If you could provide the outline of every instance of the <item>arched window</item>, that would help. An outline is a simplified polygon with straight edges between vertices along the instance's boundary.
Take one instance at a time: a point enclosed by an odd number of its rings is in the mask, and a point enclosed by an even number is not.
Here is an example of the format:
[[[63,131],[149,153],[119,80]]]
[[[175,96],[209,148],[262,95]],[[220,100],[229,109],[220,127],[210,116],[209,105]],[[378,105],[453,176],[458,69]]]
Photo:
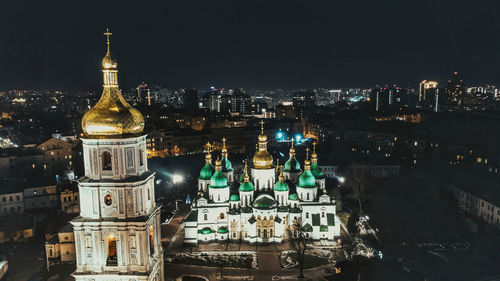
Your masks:
[[[224,219],[225,215],[224,217],[224,213],[221,213],[220,215],[220,219]]]
[[[139,160],[140,166],[143,166],[144,164],[144,162],[143,149],[139,149],[138,152],[139,150]]]
[[[152,256],[154,254],[155,248],[154,229],[153,225],[152,224],[149,228],[149,242],[150,256]]]
[[[264,229],[263,236],[263,238],[267,238],[267,231],[268,230]]]
[[[111,153],[107,151],[104,151],[102,154],[102,166],[103,170],[111,170],[112,168]]]
[[[117,258],[116,237],[115,233],[111,233],[106,236],[107,252],[107,256],[106,265],[109,266],[116,266],[118,265]]]
[[[307,200],[311,199],[310,198],[309,193],[305,194],[307,195]]]
[[[271,239],[273,236],[273,231],[274,230],[270,229],[270,235],[269,235]]]
[[[261,231],[262,230],[258,229],[258,237],[262,236],[261,235]]]

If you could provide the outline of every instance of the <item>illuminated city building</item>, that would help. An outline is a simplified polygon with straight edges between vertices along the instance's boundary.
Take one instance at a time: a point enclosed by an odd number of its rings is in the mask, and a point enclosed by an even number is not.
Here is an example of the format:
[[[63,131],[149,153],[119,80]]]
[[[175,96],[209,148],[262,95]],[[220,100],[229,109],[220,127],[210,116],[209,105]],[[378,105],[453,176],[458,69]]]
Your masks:
[[[98,281],[163,280],[163,255],[160,238],[160,208],[155,203],[154,181],[155,173],[148,170],[146,154],[146,134],[143,133],[144,121],[142,114],[137,110],[131,107],[123,97],[118,87],[117,72],[117,64],[110,54],[109,37],[110,33],[108,30],[107,53],[102,62],[102,70],[104,78],[104,87],[102,95],[96,105],[85,114],[82,120],[82,127],[85,135],[82,139],[84,160],[85,176],[78,180],[80,203],[80,215],[71,221],[74,229],[76,256],[76,269],[72,275],[77,281],[90,280]]]
[[[193,244],[208,242],[215,242],[240,241],[250,243],[279,243],[286,240],[296,229],[298,224],[311,239],[335,242],[335,238],[340,235],[340,222],[336,215],[336,204],[334,199],[327,195],[324,186],[325,176],[318,165],[318,156],[314,150],[310,161],[306,155],[303,172],[300,167],[300,163],[296,160],[293,145],[290,151],[291,160],[286,163],[284,168],[273,164],[273,157],[267,150],[267,137],[264,133],[263,122],[261,122],[261,131],[258,137],[258,145],[250,169],[246,162],[243,173],[239,177],[239,186],[237,190],[231,190],[232,175],[225,171],[232,170],[228,157],[227,149],[224,144],[222,151],[223,160],[217,159],[214,167],[212,163],[212,153],[210,145],[207,145],[205,163],[199,174],[198,187],[198,194],[193,202],[191,212],[186,218],[184,243]],[[288,181],[284,175],[284,169],[289,177],[291,171],[298,176]]]
[[[425,101],[425,100],[429,99],[429,95],[432,91],[433,95],[437,89],[438,83],[434,81],[430,81],[424,80],[420,83],[419,92],[419,102]]]

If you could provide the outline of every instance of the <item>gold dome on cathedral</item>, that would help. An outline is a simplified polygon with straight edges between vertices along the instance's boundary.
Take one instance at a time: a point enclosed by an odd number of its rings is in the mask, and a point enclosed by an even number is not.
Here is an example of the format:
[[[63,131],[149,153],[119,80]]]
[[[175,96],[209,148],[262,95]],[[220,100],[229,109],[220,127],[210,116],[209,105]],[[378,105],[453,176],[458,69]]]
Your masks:
[[[258,150],[254,156],[253,159],[254,168],[257,169],[268,169],[272,168],[273,164],[273,157],[268,153],[267,148],[267,137],[264,133],[263,124],[264,124],[261,120],[260,125],[261,123],[261,133],[258,137]]]
[[[130,105],[122,95],[118,87],[117,70],[117,62],[111,58],[109,47],[109,35],[112,34],[108,31],[104,34],[108,36],[108,48],[106,56],[102,59],[102,70],[104,78],[104,87],[102,95],[96,105],[86,112],[82,119],[82,128],[85,134],[89,137],[119,137],[125,135],[133,135],[142,133],[144,128],[144,119],[141,113]]]

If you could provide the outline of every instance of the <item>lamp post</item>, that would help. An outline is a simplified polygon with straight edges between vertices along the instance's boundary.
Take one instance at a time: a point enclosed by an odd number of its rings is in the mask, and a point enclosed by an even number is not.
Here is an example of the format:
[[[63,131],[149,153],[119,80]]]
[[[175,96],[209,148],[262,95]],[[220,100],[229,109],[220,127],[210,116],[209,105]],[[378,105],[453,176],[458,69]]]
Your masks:
[[[176,174],[174,174],[173,177],[173,183],[175,187],[176,185],[177,189],[177,198],[181,197],[180,196],[179,191],[179,182],[180,184],[183,180],[184,179],[182,175]],[[177,206],[177,202],[176,200],[176,204]]]

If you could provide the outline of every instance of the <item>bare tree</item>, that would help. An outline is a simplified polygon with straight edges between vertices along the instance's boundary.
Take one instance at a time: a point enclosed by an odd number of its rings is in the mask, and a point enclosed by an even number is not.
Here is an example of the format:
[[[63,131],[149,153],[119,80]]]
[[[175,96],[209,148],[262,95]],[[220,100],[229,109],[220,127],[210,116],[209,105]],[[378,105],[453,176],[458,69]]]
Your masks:
[[[291,229],[290,227],[288,231],[288,235],[291,245],[292,249],[296,252],[298,260],[300,273],[299,274],[299,279],[304,277],[303,271],[304,263],[305,251],[310,240],[309,236],[301,225],[300,220],[293,222]]]
[[[351,166],[348,170],[347,175],[344,186],[347,188],[354,198],[358,202],[359,208],[359,213],[362,214],[364,213],[363,207],[363,203],[368,199],[369,195],[369,190],[371,183],[371,176],[369,172],[366,167],[358,166]]]

